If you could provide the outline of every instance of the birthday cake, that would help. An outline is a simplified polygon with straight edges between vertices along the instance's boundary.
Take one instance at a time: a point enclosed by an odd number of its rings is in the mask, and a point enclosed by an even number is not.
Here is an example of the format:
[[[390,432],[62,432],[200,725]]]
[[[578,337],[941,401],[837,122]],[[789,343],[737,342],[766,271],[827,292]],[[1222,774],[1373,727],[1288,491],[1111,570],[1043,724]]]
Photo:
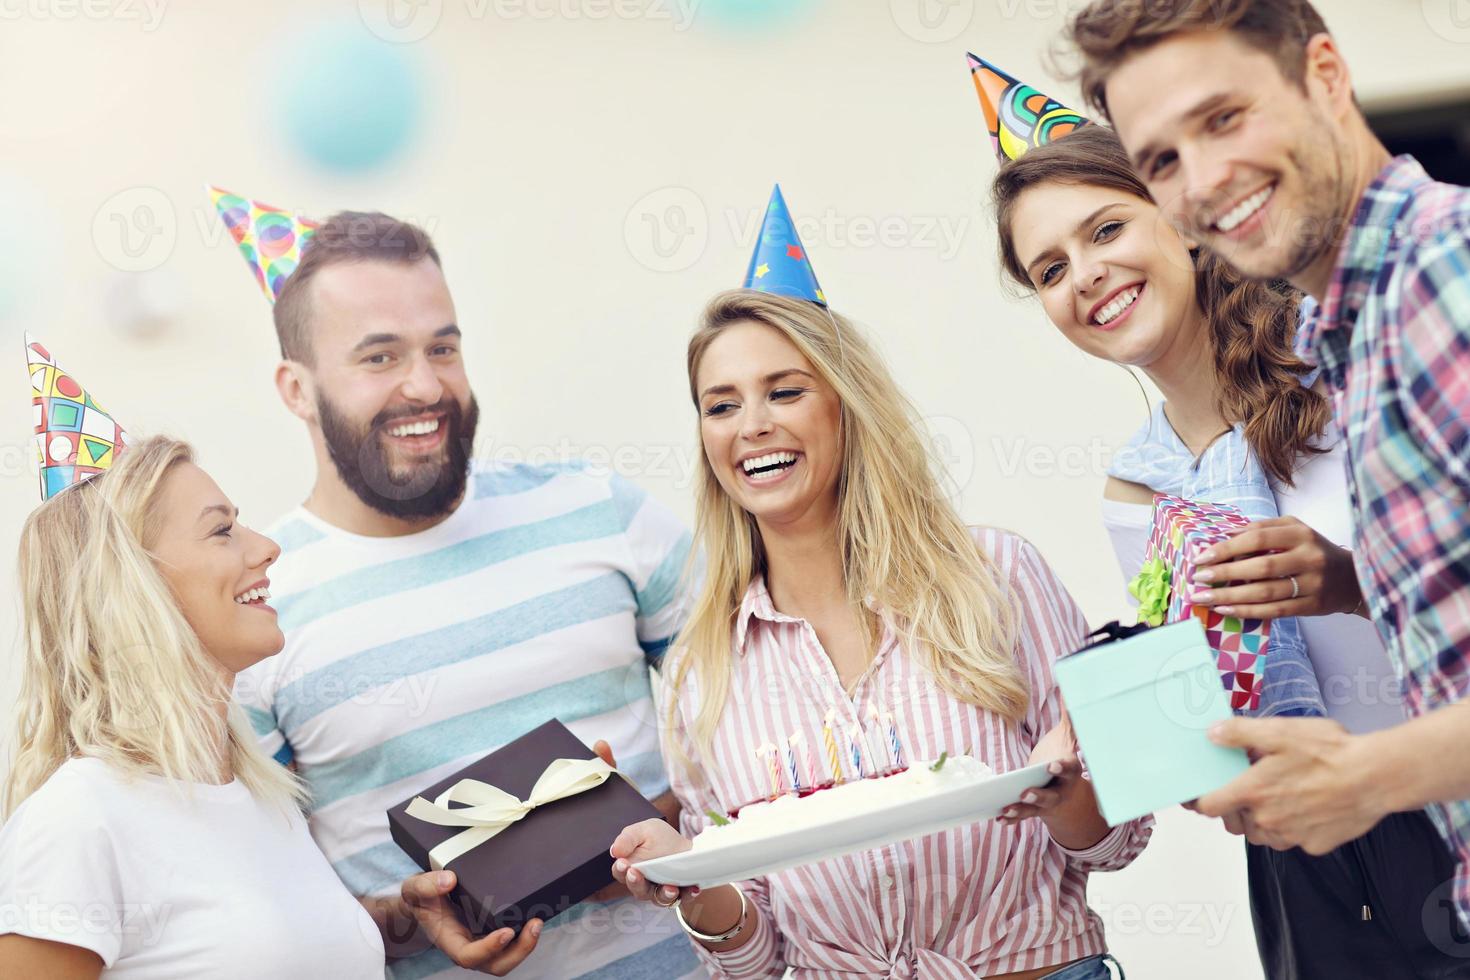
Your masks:
[[[722,816],[693,839],[693,849],[705,851],[801,829],[824,826],[835,821],[889,808],[897,803],[909,803],[990,779],[994,774],[988,765],[968,756],[946,757],[935,761],[917,764],[885,776],[852,780],[806,793],[788,792],[773,799],[746,804],[732,820]]]

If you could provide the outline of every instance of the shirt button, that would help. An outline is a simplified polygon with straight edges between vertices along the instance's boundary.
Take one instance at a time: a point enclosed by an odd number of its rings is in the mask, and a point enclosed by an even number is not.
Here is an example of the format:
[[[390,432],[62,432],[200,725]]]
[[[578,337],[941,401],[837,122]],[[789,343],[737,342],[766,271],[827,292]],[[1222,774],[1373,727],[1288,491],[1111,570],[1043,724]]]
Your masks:
[[[891,876],[884,874],[879,878],[881,887],[885,890],[890,890],[894,888],[895,882]]]

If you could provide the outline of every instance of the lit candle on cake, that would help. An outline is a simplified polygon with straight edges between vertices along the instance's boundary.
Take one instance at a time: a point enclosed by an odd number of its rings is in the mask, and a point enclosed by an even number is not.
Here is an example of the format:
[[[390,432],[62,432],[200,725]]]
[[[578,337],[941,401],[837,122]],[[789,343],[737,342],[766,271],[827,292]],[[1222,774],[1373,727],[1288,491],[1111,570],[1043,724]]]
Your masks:
[[[807,789],[816,790],[821,783],[821,775],[817,765],[813,749],[805,744],[804,733],[798,732],[793,734],[790,740],[796,753],[804,757],[807,780]]]
[[[797,761],[797,747],[800,737],[799,733],[788,737],[786,749],[786,767],[790,780],[789,792],[799,794],[801,787],[801,781]]]
[[[853,726],[849,732],[850,750],[854,774],[856,779],[861,779],[865,778],[867,768],[864,763],[863,734],[860,726]]]
[[[756,752],[766,761],[771,783],[771,792],[770,799],[774,800],[782,795],[782,781],[780,773],[780,764],[778,758],[778,751],[774,745],[766,742]]]
[[[841,758],[833,730],[833,723],[836,709],[830,709],[825,713],[823,734],[828,754],[828,761],[831,767],[833,784],[837,785],[843,782],[843,775]]]
[[[869,701],[867,706],[869,721],[868,725],[864,727],[864,735],[865,741],[871,753],[875,774],[881,775],[889,773],[892,768],[879,726],[879,713],[873,702]]]
[[[887,730],[895,768],[900,769],[906,768],[900,742],[896,729],[893,717],[890,713],[884,712],[882,716],[883,723]]]

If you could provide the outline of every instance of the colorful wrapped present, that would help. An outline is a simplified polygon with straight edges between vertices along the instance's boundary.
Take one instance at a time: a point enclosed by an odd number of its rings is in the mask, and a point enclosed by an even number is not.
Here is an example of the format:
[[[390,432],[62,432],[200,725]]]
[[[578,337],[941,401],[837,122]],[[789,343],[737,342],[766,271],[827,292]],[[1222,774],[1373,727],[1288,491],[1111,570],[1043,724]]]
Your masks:
[[[1270,621],[1226,616],[1206,606],[1194,605],[1192,583],[1199,554],[1223,541],[1245,528],[1251,522],[1237,508],[1157,493],[1154,499],[1153,525],[1142,571],[1129,587],[1140,600],[1140,621],[1176,623],[1196,618],[1203,626],[1208,644],[1215,653],[1224,688],[1229,693],[1231,706],[1234,710],[1254,710],[1259,708],[1270,632]]]

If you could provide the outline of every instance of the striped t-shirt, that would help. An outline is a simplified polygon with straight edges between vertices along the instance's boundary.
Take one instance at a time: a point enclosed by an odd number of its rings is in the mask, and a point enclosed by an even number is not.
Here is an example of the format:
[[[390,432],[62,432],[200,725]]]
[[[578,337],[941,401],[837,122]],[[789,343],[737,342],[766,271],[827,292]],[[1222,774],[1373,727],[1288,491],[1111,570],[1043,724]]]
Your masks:
[[[623,478],[595,475],[578,465],[475,465],[462,504],[444,521],[422,532],[394,537],[366,537],[342,531],[298,507],[270,530],[284,552],[271,571],[273,599],[286,640],[284,651],[239,675],[236,689],[268,751],[284,762],[294,760],[311,791],[310,831],[344,883],[357,896],[395,894],[404,878],[421,870],[390,840],[385,810],[555,716],[587,743],[607,739],[621,768],[650,799],[668,790],[651,700],[650,669],[681,624],[680,578],[691,545],[688,532],[671,512]],[[687,940],[670,913],[626,899],[610,903],[584,903],[548,923],[535,953],[515,972],[518,980],[703,975]],[[394,978],[473,976],[433,950],[389,965]]]

